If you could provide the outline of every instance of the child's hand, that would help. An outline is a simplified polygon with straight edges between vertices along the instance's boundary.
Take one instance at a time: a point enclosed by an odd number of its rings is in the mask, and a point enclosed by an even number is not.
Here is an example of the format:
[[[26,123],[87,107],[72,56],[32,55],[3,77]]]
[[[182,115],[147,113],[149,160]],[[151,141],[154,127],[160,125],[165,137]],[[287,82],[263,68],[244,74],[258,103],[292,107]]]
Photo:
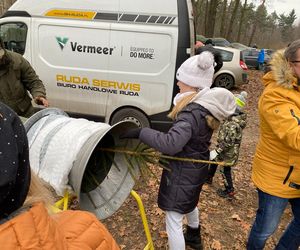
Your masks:
[[[209,159],[212,160],[214,160],[218,155],[217,151],[216,150],[212,150],[211,152],[210,150],[210,155]]]

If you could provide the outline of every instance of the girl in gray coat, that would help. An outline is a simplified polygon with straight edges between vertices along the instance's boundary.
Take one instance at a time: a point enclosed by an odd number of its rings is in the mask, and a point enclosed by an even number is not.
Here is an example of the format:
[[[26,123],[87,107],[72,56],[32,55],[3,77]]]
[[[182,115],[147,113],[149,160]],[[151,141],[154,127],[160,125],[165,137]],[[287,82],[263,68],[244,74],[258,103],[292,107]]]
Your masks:
[[[174,108],[168,116],[174,120],[173,125],[166,134],[149,128],[139,128],[130,130],[122,135],[121,138],[138,138],[144,143],[165,154],[178,157],[209,160],[209,148],[211,136],[217,122],[222,120],[234,113],[236,106],[234,96],[230,91],[222,88],[217,88],[209,89],[212,84],[214,69],[214,60],[211,52],[204,52],[186,60],[179,68],[176,75],[180,92],[174,97]],[[172,250],[185,250],[185,243],[195,249],[202,249],[200,234],[200,229],[199,216],[197,206],[201,189],[207,177],[208,171],[208,164],[204,163],[197,163],[178,161],[170,161],[169,164],[170,171],[163,170],[159,189],[158,202],[159,207],[166,212],[166,229],[168,236],[169,248]],[[183,215],[187,216],[188,225],[186,235],[183,234],[182,225]]]

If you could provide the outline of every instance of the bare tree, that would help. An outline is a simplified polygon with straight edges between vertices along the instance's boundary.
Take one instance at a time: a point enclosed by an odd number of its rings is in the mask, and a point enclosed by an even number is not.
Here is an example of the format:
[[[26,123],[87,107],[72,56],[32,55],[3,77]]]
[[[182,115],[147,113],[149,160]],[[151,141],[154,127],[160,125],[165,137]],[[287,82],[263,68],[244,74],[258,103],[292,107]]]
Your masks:
[[[233,11],[231,17],[227,31],[226,38],[226,39],[230,41],[231,39],[232,41],[232,34],[233,24],[237,15],[238,11],[238,8],[240,4],[240,0],[235,0],[234,5]]]
[[[205,10],[206,8],[205,15],[205,20],[204,31],[205,36],[206,34],[208,29],[209,21],[209,1],[207,0],[206,1]]]
[[[238,43],[240,40],[242,28],[242,26],[244,22],[245,14],[247,6],[247,0],[245,0],[244,3],[243,7],[241,11],[241,16],[240,18],[238,31],[237,38]]]
[[[5,13],[8,9],[16,0],[1,0],[0,5],[0,16]]]
[[[210,1],[209,10],[209,15],[208,13],[209,18],[207,24],[207,26],[206,33],[208,37],[213,37],[214,35],[214,30],[216,21],[217,9],[219,2],[219,0],[212,0]]]
[[[195,24],[196,32],[197,34],[201,33],[200,31],[201,29],[201,25],[204,23],[202,22],[201,21],[201,16],[203,16],[203,10],[204,0],[196,0],[198,1],[192,0],[193,7],[194,11]]]
[[[220,30],[220,36],[225,37],[225,31],[226,33],[225,24],[227,13],[227,0],[225,0],[223,1],[222,10],[223,10],[221,19]]]
[[[265,1],[267,0],[262,0],[262,2],[257,9],[256,13],[256,17],[253,24],[252,32],[249,39],[248,45],[251,46],[253,39],[254,36],[258,25],[259,25],[259,20],[260,20],[259,18],[261,14],[265,9]]]

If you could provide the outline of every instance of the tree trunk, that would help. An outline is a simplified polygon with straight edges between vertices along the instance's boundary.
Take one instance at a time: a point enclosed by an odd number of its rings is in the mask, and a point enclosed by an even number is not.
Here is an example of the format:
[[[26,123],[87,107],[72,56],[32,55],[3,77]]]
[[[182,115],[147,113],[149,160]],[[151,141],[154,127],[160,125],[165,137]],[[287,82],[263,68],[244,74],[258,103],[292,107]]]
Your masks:
[[[205,34],[207,34],[209,22],[209,2],[210,1],[206,0],[206,5],[205,9],[206,9],[205,14],[205,18],[204,33],[206,37],[207,35]]]
[[[264,5],[266,0],[262,0],[262,1],[261,5],[257,8],[255,20],[253,26],[252,33],[251,33],[249,41],[248,46],[251,46],[255,33],[257,27],[259,22],[259,17],[258,19],[259,13],[260,7],[261,9]]]
[[[222,8],[223,10],[221,20],[220,31],[220,35],[221,37],[225,37],[225,23],[227,11],[227,0],[224,0],[223,4],[223,8]]]
[[[216,21],[217,9],[219,1],[217,0],[211,0],[210,4],[209,13],[208,28],[207,33],[206,31],[208,37],[213,37],[214,35],[214,30]]]
[[[243,7],[241,11],[241,16],[239,24],[237,39],[237,42],[240,42],[241,33],[242,29],[242,26],[244,22],[245,13],[247,5],[247,0],[245,0]]]
[[[232,30],[234,21],[237,15],[239,4],[240,6],[240,2],[239,0],[235,0],[234,8],[232,13],[228,28],[226,38],[229,41],[233,40],[232,39]]]
[[[201,25],[203,28],[203,22],[201,22],[201,16],[203,17],[204,15],[202,10],[203,6],[204,0],[199,0],[196,2],[193,0],[192,2],[193,4],[194,16],[195,20],[194,18],[196,33],[197,34],[201,34],[204,32],[201,32]],[[203,18],[202,19],[203,21]]]
[[[1,0],[0,5],[0,16],[4,14],[8,9],[16,0]]]
[[[255,24],[254,23],[253,27],[250,37],[248,45],[250,47],[252,47],[252,43],[253,39],[256,29],[257,25]]]

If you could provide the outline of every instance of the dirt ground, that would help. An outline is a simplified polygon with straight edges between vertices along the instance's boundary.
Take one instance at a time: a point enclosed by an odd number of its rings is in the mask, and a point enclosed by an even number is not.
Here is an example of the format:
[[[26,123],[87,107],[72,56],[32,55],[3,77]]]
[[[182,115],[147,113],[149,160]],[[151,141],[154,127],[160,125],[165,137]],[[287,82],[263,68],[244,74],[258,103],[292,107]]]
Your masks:
[[[200,210],[200,219],[202,227],[202,239],[204,242],[204,249],[228,250],[239,249],[245,249],[248,234],[254,218],[257,207],[257,194],[254,186],[251,181],[251,165],[259,135],[259,122],[257,108],[257,102],[263,88],[260,79],[263,73],[256,71],[249,71],[250,80],[248,84],[233,90],[234,94],[244,90],[248,92],[248,98],[246,111],[248,115],[248,121],[247,126],[244,130],[239,161],[233,172],[234,183],[236,190],[236,195],[235,199],[231,201],[221,198],[216,194],[216,190],[223,187],[221,174],[216,174],[212,185],[205,185],[201,194],[198,206]],[[142,223],[136,201],[130,196],[118,211],[111,217],[103,221],[110,231],[122,249],[130,250],[137,249],[143,249],[147,243]],[[144,183],[140,183],[135,186],[135,190],[141,196],[145,209],[155,249],[167,249],[167,238],[165,230],[164,217],[164,212],[158,208],[156,203],[158,188],[158,184],[153,177]],[[284,214],[280,226],[273,236],[268,241],[265,249],[273,249],[280,236],[284,230],[291,217],[290,209],[287,209]],[[160,170],[155,168],[157,175],[160,176]]]

